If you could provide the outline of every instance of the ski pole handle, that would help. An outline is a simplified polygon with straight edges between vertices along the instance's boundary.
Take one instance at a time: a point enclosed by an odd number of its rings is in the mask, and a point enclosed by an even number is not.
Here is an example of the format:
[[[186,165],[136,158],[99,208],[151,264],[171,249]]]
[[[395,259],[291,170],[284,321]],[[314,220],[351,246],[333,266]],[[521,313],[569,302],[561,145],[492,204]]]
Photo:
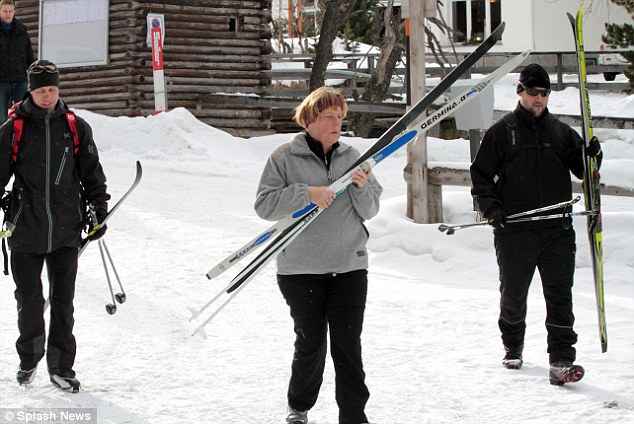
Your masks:
[[[490,223],[487,221],[482,221],[468,224],[452,225],[440,224],[438,228],[439,232],[444,232],[448,235],[453,235],[457,230],[478,226],[482,226],[487,225]]]

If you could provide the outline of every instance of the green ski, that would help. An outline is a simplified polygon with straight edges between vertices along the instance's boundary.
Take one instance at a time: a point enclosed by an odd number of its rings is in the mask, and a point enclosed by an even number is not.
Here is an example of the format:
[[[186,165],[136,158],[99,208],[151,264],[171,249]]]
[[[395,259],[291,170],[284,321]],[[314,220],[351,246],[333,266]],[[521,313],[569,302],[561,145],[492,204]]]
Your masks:
[[[583,151],[584,163],[584,177],[583,184],[584,198],[586,210],[590,210],[596,213],[587,217],[587,229],[589,238],[594,278],[596,302],[598,314],[599,332],[602,353],[607,351],[607,333],[605,311],[604,284],[602,239],[602,226],[600,194],[600,177],[597,160],[586,153],[593,134],[592,122],[587,84],[586,64],[583,37],[583,19],[585,11],[582,0],[575,18],[571,13],[567,14],[573,29],[578,62],[578,75],[582,121],[582,134],[584,141]]]

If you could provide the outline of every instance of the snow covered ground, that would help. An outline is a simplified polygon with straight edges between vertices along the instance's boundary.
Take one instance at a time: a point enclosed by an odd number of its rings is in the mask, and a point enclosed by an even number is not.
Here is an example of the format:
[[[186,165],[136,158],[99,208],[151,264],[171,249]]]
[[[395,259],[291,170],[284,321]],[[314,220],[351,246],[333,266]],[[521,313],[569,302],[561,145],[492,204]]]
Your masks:
[[[206,337],[189,335],[190,308],[198,308],[226,284],[233,273],[210,282],[203,274],[225,255],[268,226],[251,210],[257,182],[268,153],[292,135],[277,135],[244,141],[202,124],[183,108],[146,118],[108,118],[84,111],[78,112],[92,124],[114,200],[124,192],[134,176],[134,160],[141,160],[145,171],[141,185],[110,223],[107,241],[129,297],[113,316],[106,315],[107,289],[96,246],[92,246],[81,259],[76,298],[77,372],[84,390],[75,395],[58,392],[48,381],[44,362],[32,387],[23,391],[15,382],[17,359],[13,343],[17,337],[16,314],[12,279],[7,276],[0,288],[0,424],[6,421],[2,408],[97,408],[100,423],[258,423],[282,423],[284,417],[293,339],[291,318],[275,283],[274,266],[269,266],[206,327]],[[403,217],[405,185],[401,176],[406,157],[402,151],[375,170],[385,188],[380,215],[370,221],[370,282],[363,340],[367,381],[371,394],[367,409],[371,422],[380,424],[495,423],[634,423],[634,198],[604,197],[604,238],[609,351],[600,354],[592,278],[583,218],[576,220],[578,252],[574,295],[579,362],[587,368],[586,377],[579,384],[556,387],[548,385],[544,302],[537,276],[530,291],[524,368],[515,372],[501,368],[502,349],[496,322],[498,311],[497,269],[490,228],[467,229],[449,237],[439,232],[436,225],[415,225]],[[600,131],[605,153],[603,175],[605,182],[634,188],[634,131]],[[320,398],[310,414],[310,424],[337,424],[332,364],[328,363]],[[444,187],[445,221],[454,223],[472,220],[470,196],[466,188]],[[468,145],[463,141],[430,140],[429,152],[432,162],[468,166]],[[593,111],[621,104],[619,112],[632,116],[632,97],[611,98],[592,96]],[[496,87],[499,103],[513,106],[512,75]],[[553,95],[554,111],[578,104],[571,89]],[[345,139],[362,151],[370,144],[366,139]]]

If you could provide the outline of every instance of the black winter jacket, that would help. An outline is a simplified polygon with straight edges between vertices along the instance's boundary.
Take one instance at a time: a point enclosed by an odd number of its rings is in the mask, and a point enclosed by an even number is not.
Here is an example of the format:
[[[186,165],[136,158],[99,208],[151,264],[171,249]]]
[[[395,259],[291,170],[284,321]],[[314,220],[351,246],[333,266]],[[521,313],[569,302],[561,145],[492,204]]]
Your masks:
[[[493,208],[501,207],[507,215],[537,208],[569,200],[572,196],[571,172],[581,180],[583,175],[582,139],[572,128],[553,117],[546,109],[540,117],[536,118],[518,104],[516,110],[497,122],[486,132],[477,155],[470,169],[473,187],[472,194],[480,211],[486,216]],[[561,220],[544,220],[526,224],[512,224],[514,229],[555,226],[561,224]]]
[[[11,82],[26,81],[26,71],[29,66],[35,59],[30,39],[25,26],[22,22],[14,18],[11,29],[8,33],[0,28],[0,81],[7,82]]]
[[[81,231],[84,224],[84,200],[95,204],[97,209],[106,210],[109,196],[106,191],[106,178],[100,164],[97,149],[94,143],[90,126],[81,118],[77,116],[77,128],[80,140],[78,156],[73,153],[73,140],[65,115],[68,109],[61,99],[53,112],[49,112],[36,106],[30,97],[17,107],[17,115],[24,118],[23,132],[16,162],[12,162],[11,153],[14,123],[10,120],[0,127],[0,187],[5,187],[13,174],[14,180],[8,218],[16,226],[9,240],[9,245],[13,251],[42,254],[51,252],[61,247],[78,247],[81,240]]]

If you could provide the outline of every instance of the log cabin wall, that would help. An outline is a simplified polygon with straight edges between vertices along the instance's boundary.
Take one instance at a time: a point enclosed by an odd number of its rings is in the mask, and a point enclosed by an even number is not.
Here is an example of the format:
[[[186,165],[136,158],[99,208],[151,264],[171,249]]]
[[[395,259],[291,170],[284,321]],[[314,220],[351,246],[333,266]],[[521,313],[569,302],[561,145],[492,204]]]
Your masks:
[[[270,85],[271,53],[270,34],[271,0],[110,0],[109,13],[109,61],[108,65],[61,68],[60,88],[62,97],[70,106],[112,116],[139,116],[154,113],[154,104],[151,50],[146,43],[146,14],[151,13],[165,14],[166,38],[164,48],[165,75],[169,108],[185,107],[201,120],[238,136],[251,136],[271,133],[271,107],[219,101],[223,94],[234,94],[260,95]],[[39,0],[16,0],[16,15],[27,26],[37,56],[39,11]]]

